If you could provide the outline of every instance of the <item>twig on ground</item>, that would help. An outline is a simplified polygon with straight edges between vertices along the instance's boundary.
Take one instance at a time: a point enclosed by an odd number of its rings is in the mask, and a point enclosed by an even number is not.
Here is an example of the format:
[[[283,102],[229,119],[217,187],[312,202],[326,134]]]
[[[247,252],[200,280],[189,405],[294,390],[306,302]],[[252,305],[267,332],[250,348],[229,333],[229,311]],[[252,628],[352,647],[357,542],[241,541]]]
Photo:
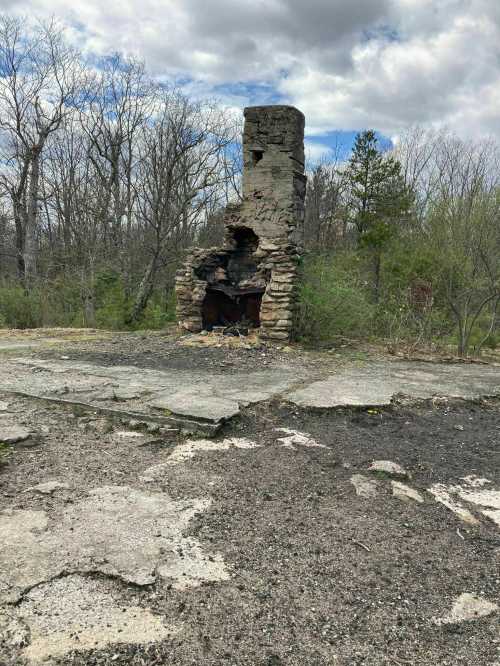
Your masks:
[[[358,541],[354,540],[352,540],[353,543],[358,546],[362,548],[368,552],[371,552],[370,548],[369,548],[364,544]]]

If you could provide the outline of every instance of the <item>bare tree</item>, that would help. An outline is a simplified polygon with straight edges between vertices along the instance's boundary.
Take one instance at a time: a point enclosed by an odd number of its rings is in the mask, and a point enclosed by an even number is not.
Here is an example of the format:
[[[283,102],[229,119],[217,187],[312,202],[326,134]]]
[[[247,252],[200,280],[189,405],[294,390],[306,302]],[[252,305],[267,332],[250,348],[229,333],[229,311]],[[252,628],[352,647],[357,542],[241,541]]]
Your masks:
[[[153,86],[146,76],[143,63],[116,55],[103,60],[100,73],[95,82],[91,104],[81,113],[81,122],[90,139],[93,149],[88,155],[101,181],[103,191],[108,193],[102,204],[101,215],[109,233],[109,252],[114,264],[118,266],[127,286],[130,282],[130,267],[126,245],[131,237],[134,212],[134,195],[133,178],[136,156],[135,151],[140,129],[148,122],[154,103]]]
[[[50,230],[48,236],[51,243],[49,260],[56,274],[64,272],[70,281],[77,273],[79,277],[85,325],[96,326],[94,286],[96,269],[100,262],[104,262],[102,241],[104,232],[101,222],[102,201],[106,199],[107,193],[103,191],[102,182],[90,158],[93,147],[88,135],[84,132],[76,113],[66,119],[64,125],[56,140],[52,141],[45,160],[44,183],[47,205],[46,211],[47,225]]]
[[[62,31],[55,22],[38,24],[32,32],[27,34],[22,19],[0,17],[0,105],[0,130],[7,135],[7,144],[10,148],[12,157],[18,161],[15,182],[6,181],[13,200],[15,222],[19,237],[23,226],[24,243],[22,248],[23,262],[19,262],[19,269],[23,271],[26,285],[31,286],[37,274],[37,251],[36,242],[40,181],[40,166],[42,155],[49,137],[58,130],[65,116],[76,102],[81,103],[81,99],[77,99],[82,92],[82,70],[77,52],[67,45]],[[21,243],[18,239],[18,250],[21,251]]]
[[[401,164],[401,172],[407,189],[415,193],[414,210],[417,220],[422,224],[430,202],[437,192],[439,180],[439,170],[436,161],[440,145],[450,136],[444,129],[439,131],[418,126],[411,126],[398,139],[392,151],[392,155]]]
[[[500,211],[498,153],[495,144],[487,141],[467,144],[456,138],[450,137],[440,144],[436,157],[438,188],[431,204],[427,223],[426,236],[429,246],[436,254],[436,269],[441,289],[455,319],[458,332],[458,353],[465,356],[469,353],[472,336],[479,321],[490,308],[490,331],[494,329],[500,294]]]
[[[226,148],[234,139],[233,128],[223,112],[213,105],[193,103],[178,92],[161,94],[153,123],[143,126],[140,145],[140,158],[135,188],[140,223],[144,225],[149,257],[136,293],[131,311],[126,319],[129,324],[137,321],[145,308],[152,292],[158,268],[178,258],[182,249],[195,237],[197,227],[217,200],[225,194],[228,175]]]
[[[308,249],[315,250],[327,251],[345,242],[348,237],[348,217],[346,211],[346,193],[347,185],[346,172],[338,160],[331,162],[322,161],[311,168],[308,175],[308,183],[305,206],[305,244]]]

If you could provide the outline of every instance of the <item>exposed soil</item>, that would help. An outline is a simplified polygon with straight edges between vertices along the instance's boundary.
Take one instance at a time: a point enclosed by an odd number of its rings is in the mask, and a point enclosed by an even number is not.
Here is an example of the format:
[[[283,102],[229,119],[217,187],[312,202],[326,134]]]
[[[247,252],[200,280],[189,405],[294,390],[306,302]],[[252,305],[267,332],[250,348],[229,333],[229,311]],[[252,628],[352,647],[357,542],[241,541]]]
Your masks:
[[[171,343],[160,342],[157,346],[149,341],[131,340],[130,349],[115,351],[112,344],[106,349],[98,351],[92,350],[87,351],[80,344],[77,351],[68,350],[63,353],[68,359],[103,366],[131,365],[136,367],[159,370],[190,370],[194,368],[201,370],[216,371],[222,369],[228,373],[245,370],[253,370],[257,367],[263,367],[289,360],[289,355],[280,352],[274,348],[263,345],[247,348],[209,347],[205,348],[197,347],[184,347]],[[61,352],[46,351],[37,354],[37,358],[47,359],[60,357]]]
[[[177,334],[141,333],[105,333],[96,331],[79,337],[63,329],[58,336],[54,336],[50,343],[35,348],[30,354],[40,359],[58,359],[62,355],[67,359],[104,366],[128,365],[157,370],[188,370],[217,371],[221,369],[229,373],[246,371],[292,363],[299,367],[305,366],[324,370],[328,367],[335,367],[354,360],[367,358],[366,352],[355,348],[349,349],[344,345],[342,349],[330,348],[327,353],[308,352],[296,345],[279,345],[262,342],[254,336],[189,336],[181,337]],[[370,358],[381,356],[370,350]],[[26,343],[38,341],[26,336]],[[42,335],[39,340],[43,343]]]
[[[165,623],[181,626],[182,631],[167,641],[147,646],[120,644],[103,651],[77,652],[49,662],[60,665],[127,664],[168,665],[357,665],[376,666],[387,664],[490,666],[500,658],[500,636],[498,614],[472,622],[436,627],[431,618],[445,615],[457,595],[468,591],[498,602],[500,581],[500,534],[494,524],[484,520],[476,528],[462,524],[454,514],[432,500],[426,489],[434,482],[454,482],[469,474],[487,477],[500,487],[500,406],[495,403],[400,407],[389,410],[308,412],[280,404],[258,405],[227,426],[219,438],[237,435],[255,440],[262,448],[200,453],[188,463],[171,467],[157,484],[143,482],[138,477],[145,468],[165,461],[179,437],[150,434],[143,445],[116,436],[119,424],[61,407],[1,396],[39,436],[38,447],[16,447],[8,465],[0,473],[0,508],[44,508],[53,518],[64,506],[98,485],[127,485],[169,493],[173,498],[212,496],[212,508],[191,521],[188,533],[194,535],[211,551],[220,551],[232,574],[231,581],[206,584],[183,592],[159,585],[141,588],[116,582],[122,595],[165,618]],[[353,473],[364,473],[371,460],[390,459],[403,465],[412,475],[411,485],[427,496],[425,504],[405,503],[391,496],[389,481],[380,477],[380,495],[373,499],[358,498],[349,480]],[[326,448],[280,448],[273,429],[282,425],[309,433]],[[28,487],[49,479],[64,479],[77,490],[50,496],[22,492]],[[0,664],[23,664],[19,657],[3,654]],[[226,350],[209,350],[209,358],[228,359]]]

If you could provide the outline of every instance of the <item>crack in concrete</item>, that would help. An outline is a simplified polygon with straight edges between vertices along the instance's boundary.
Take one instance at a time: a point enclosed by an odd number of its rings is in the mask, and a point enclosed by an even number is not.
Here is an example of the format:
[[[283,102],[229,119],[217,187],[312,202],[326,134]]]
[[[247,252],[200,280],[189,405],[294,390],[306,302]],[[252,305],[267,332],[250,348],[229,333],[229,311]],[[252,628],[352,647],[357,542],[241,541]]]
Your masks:
[[[199,584],[202,580],[226,580],[230,575],[217,552],[209,557],[195,538],[183,535],[188,523],[197,512],[208,510],[210,499],[173,500],[164,493],[145,492],[126,486],[106,486],[89,492],[89,497],[67,507],[57,524],[50,524],[44,511],[5,511],[0,514],[0,563],[4,572],[6,587],[0,591],[0,595],[6,603],[15,601],[23,591],[37,584],[60,576],[62,572],[98,571],[141,586],[149,585],[160,579],[172,579],[174,587],[183,588]]]

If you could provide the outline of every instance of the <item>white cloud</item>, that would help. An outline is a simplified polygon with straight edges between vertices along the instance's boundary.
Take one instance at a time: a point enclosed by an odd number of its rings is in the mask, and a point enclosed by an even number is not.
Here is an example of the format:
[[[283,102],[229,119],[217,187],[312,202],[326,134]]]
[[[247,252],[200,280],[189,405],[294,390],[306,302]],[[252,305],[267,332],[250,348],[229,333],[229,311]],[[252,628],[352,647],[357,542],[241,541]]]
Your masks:
[[[325,144],[315,141],[307,140],[306,138],[305,145],[305,155],[307,162],[312,163],[317,163],[331,156],[333,152],[331,147]]]
[[[55,15],[69,25],[71,37],[89,54],[121,51],[144,58],[150,71],[161,78],[189,78],[188,89],[204,94],[223,84],[267,84],[285,101],[296,105],[306,114],[308,134],[317,136],[331,130],[373,127],[389,135],[397,135],[405,126],[415,123],[447,126],[465,136],[493,133],[500,137],[500,3],[496,0],[302,0],[117,0],[75,0],[70,5],[63,0],[0,0],[0,10],[44,17]],[[252,93],[223,91],[229,105],[245,104]]]

